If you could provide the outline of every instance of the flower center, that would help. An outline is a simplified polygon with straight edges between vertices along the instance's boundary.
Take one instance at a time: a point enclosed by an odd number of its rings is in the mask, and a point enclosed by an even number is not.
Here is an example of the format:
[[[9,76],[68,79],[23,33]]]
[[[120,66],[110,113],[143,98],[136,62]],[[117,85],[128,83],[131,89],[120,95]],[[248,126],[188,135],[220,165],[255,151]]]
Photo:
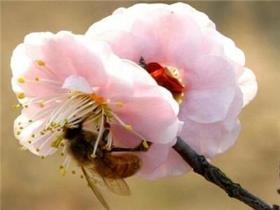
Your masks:
[[[172,94],[174,98],[179,104],[182,103],[182,100],[184,96],[185,88],[180,77],[178,69],[168,66],[163,66],[158,63],[154,62],[149,63],[145,63],[144,58],[143,60],[142,56],[139,62],[142,67],[147,70],[147,71],[155,80],[159,85],[164,87],[169,90]]]

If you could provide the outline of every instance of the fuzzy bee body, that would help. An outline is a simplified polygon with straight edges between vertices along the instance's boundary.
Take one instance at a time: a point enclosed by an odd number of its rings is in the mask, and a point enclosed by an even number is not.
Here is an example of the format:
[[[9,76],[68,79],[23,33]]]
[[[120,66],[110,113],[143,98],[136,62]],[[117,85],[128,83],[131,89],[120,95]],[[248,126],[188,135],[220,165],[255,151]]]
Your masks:
[[[104,132],[102,139],[97,146],[94,157],[93,153],[97,137],[94,133],[82,129],[82,123],[75,128],[64,128],[64,137],[67,141],[68,147],[68,151],[77,162],[81,169],[87,181],[89,186],[92,190],[98,199],[106,209],[109,209],[109,206],[103,197],[98,188],[95,181],[97,177],[101,178],[106,187],[112,192],[121,195],[129,195],[130,191],[128,186],[124,179],[133,175],[140,169],[142,164],[141,159],[137,156],[133,154],[127,152],[119,154],[112,154],[112,151],[105,150],[106,143],[105,139],[107,134],[108,134],[108,130]]]
[[[116,179],[120,179],[129,177],[133,175],[139,170],[141,166],[141,162],[138,156],[132,154],[112,155],[105,154],[103,158],[100,161],[98,157],[95,162],[95,170],[102,176],[108,178]]]

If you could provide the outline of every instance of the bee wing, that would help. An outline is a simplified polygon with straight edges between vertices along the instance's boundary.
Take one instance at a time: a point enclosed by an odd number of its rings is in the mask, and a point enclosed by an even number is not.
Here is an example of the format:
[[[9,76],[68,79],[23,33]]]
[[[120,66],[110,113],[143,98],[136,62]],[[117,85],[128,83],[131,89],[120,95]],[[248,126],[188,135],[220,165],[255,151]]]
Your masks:
[[[124,195],[126,196],[131,194],[130,190],[128,185],[124,179],[114,179],[110,178],[102,177],[105,184],[110,191],[116,194],[120,195]]]
[[[110,207],[109,206],[102,195],[98,188],[95,184],[95,180],[91,178],[89,174],[83,166],[81,166],[81,169],[88,183],[89,187],[90,187],[97,198],[104,207],[106,210],[110,210]]]

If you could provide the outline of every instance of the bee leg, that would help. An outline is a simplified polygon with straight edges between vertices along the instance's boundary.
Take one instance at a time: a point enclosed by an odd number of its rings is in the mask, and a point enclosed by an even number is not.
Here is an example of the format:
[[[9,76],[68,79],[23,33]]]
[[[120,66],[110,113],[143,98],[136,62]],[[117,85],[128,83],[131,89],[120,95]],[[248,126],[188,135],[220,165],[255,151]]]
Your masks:
[[[143,152],[148,151],[148,150],[152,144],[151,142],[145,141],[143,140],[140,144],[133,148],[128,148],[112,147],[110,151],[111,152]]]

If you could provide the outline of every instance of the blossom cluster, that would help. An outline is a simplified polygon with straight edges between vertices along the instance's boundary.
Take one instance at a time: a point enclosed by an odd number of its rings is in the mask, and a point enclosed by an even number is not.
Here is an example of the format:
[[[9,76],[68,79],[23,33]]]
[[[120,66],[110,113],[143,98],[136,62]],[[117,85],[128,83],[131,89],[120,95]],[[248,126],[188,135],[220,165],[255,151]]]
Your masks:
[[[11,58],[12,78],[12,86],[22,109],[14,124],[15,135],[20,144],[35,154],[44,157],[52,154],[61,149],[63,154],[67,152],[67,143],[63,134],[65,127],[76,127],[79,123],[83,123],[83,128],[95,133],[97,137],[94,154],[105,130],[108,130],[106,146],[109,150],[114,146],[132,148],[143,142],[151,142],[147,151],[135,153],[141,158],[143,164],[137,175],[152,179],[170,175],[179,175],[188,171],[188,166],[172,148],[178,135],[199,153],[209,158],[226,151],[234,144],[240,131],[239,115],[242,109],[255,97],[257,90],[256,79],[252,71],[245,66],[245,56],[233,41],[216,30],[215,25],[205,14],[184,3],[166,4],[146,4],[142,3],[126,8],[119,8],[111,15],[95,23],[82,36],[65,31],[55,33],[45,32],[28,34],[22,43],[17,46]],[[67,156],[65,164],[69,164],[71,157]]]

